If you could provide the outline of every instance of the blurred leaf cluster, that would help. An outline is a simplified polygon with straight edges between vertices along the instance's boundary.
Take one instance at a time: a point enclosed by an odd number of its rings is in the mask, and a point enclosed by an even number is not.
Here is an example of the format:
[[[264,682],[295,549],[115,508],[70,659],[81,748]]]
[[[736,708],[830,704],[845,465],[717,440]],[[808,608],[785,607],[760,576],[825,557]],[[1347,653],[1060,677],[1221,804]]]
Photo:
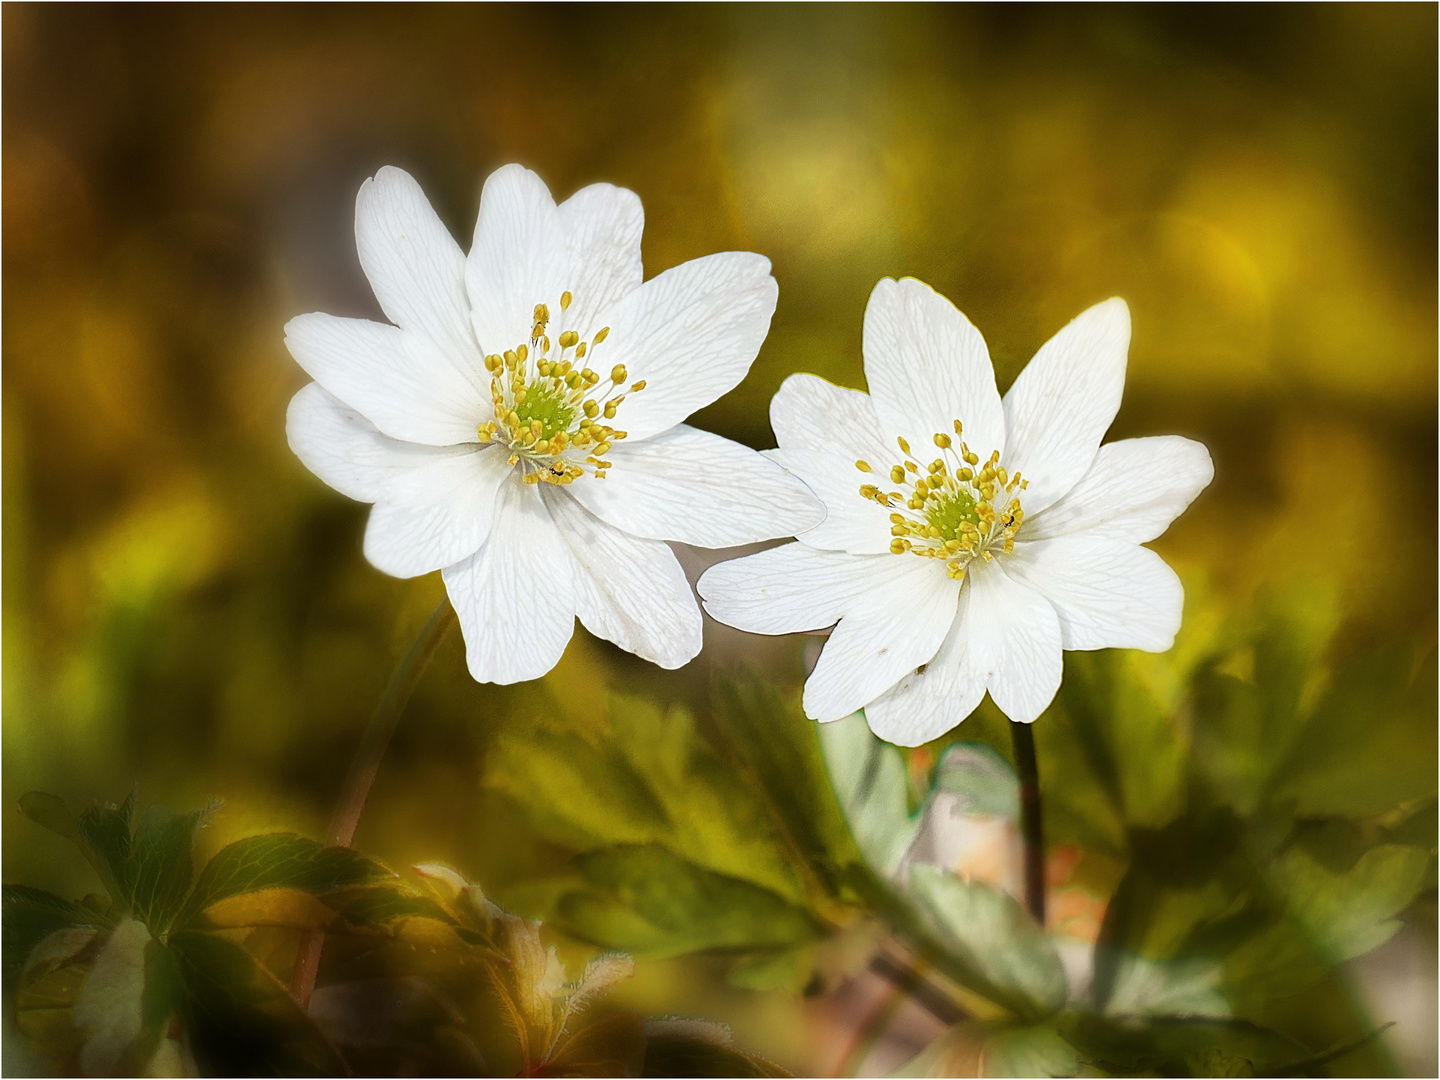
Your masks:
[[[7,884],[3,894],[4,973],[7,1016],[42,1062],[79,1075],[348,1075],[382,1070],[450,1075],[493,1075],[454,1002],[468,1000],[455,986],[481,991],[477,1030],[489,1026],[510,1037],[508,1060],[524,1076],[689,1075],[786,1076],[764,1060],[734,1048],[726,1028],[701,1021],[650,1021],[624,1011],[583,1027],[573,1021],[613,984],[634,974],[633,960],[621,953],[600,954],[571,982],[553,946],[542,943],[539,924],[514,916],[487,900],[478,886],[443,864],[420,864],[415,887],[360,853],[287,834],[254,835],[225,846],[195,874],[191,857],[197,831],[215,808],[179,816],[156,804],[136,819],[134,793],[118,806],[95,803],[77,817],[54,795],[32,791],[20,801],[25,815],[78,848],[106,890],[73,902],[39,888]],[[341,965],[370,975],[328,983],[302,1008],[287,984],[303,933],[347,936],[351,950]]]
[[[1064,924],[1064,907],[1040,928],[1014,897],[1017,883],[965,850],[966,836],[1008,826],[1012,856],[1018,797],[1005,720],[988,706],[940,742],[908,754],[873,737],[859,715],[815,731],[792,702],[756,677],[717,680],[704,737],[690,714],[619,696],[588,730],[562,724],[496,743],[488,775],[546,839],[576,853],[567,874],[536,880],[517,895],[579,938],[653,959],[700,951],[728,957],[733,985],[820,993],[898,946],[942,973],[968,1019],[926,1053],[915,1075],[1025,1075],[1043,1071],[1207,1075],[1312,1073],[1341,1058],[1389,1067],[1366,1046],[1371,1020],[1356,1008],[1336,968],[1388,941],[1413,903],[1435,893],[1435,654],[1388,646],[1352,654],[1334,650],[1335,609],[1321,584],[1272,591],[1249,619],[1227,619],[1200,607],[1170,654],[1069,653],[1060,701],[1036,723],[1053,857],[1069,862],[1055,883],[1088,897],[1100,915],[1089,933]]]

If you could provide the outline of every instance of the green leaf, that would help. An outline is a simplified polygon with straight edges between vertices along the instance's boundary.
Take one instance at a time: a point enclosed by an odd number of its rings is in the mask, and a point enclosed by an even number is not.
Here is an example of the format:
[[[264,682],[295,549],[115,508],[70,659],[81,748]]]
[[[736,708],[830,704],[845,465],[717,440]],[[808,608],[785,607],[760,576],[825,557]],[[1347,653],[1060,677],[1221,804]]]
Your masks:
[[[178,815],[158,805],[151,805],[142,817],[133,841],[133,856],[125,875],[130,886],[132,911],[158,934],[167,931],[182,905],[192,883],[192,852],[196,831],[212,810],[206,809]]]
[[[1116,1021],[1088,1013],[1065,1013],[1059,1019],[1059,1031],[1078,1052],[1086,1066],[1119,1076],[1281,1076],[1287,1066],[1310,1057],[1304,1048],[1280,1034],[1247,1022],[1199,1019],[1154,1019],[1143,1025]]]
[[[1127,823],[1155,828],[1173,819],[1184,808],[1189,733],[1180,715],[1181,691],[1176,687],[1180,674],[1168,666],[1174,661],[1129,650],[1066,653],[1061,698],[1087,762]]]
[[[1293,848],[1277,866],[1273,876],[1292,913],[1324,953],[1335,963],[1359,956],[1386,942],[1401,926],[1396,917],[1412,901],[1425,882],[1431,854],[1418,848],[1387,844],[1367,851],[1352,868],[1340,874],[1331,871],[1303,851]]]
[[[1229,1001],[1221,989],[1225,971],[1218,962],[1208,957],[1192,957],[1156,960],[1133,954],[1125,954],[1118,961],[1113,987],[1105,1004],[1105,1010],[1108,1015],[1140,1017],[1151,1016],[1229,1018],[1232,1011]]]
[[[1077,1075],[1081,1062],[1079,1054],[1051,1025],[1004,1027],[992,1035],[984,1044],[981,1060],[983,1077],[1069,1077]]]
[[[718,673],[714,681],[715,716],[740,764],[752,778],[752,786],[765,800],[775,827],[798,857],[816,874],[832,897],[840,891],[844,866],[856,861],[858,853],[846,827],[848,816],[837,803],[838,786],[832,791],[835,763],[823,742],[828,725],[818,725],[805,717],[796,700],[783,697],[751,670],[733,678]]]
[[[1298,814],[1362,817],[1386,812],[1406,802],[1433,796],[1436,790],[1434,763],[1437,751],[1436,698],[1436,668],[1433,654],[1417,669],[1410,649],[1394,647],[1357,658],[1341,669],[1290,753],[1276,770],[1275,797],[1295,799]]]
[[[103,928],[111,923],[84,906],[72,903],[46,891],[21,885],[5,885],[0,892],[0,924],[3,928],[4,979],[8,988],[24,967],[33,949],[42,941],[56,932],[72,926]]]
[[[228,846],[215,855],[204,868],[176,923],[180,925],[188,924],[211,905],[230,896],[273,888],[289,888],[317,895],[343,888],[376,884],[394,879],[393,873],[350,848],[327,847],[294,834],[282,833],[245,838]]]
[[[996,887],[964,880],[955,875],[927,865],[913,865],[909,877],[909,892],[921,916],[964,970],[947,972],[978,992],[1023,1017],[1040,1018],[1064,1006],[1067,990],[1065,971],[1050,941],[1014,898]]]
[[[616,847],[579,856],[575,864],[589,885],[563,893],[556,906],[556,917],[566,928],[592,942],[651,957],[667,957],[700,950],[793,946],[819,937],[821,930],[804,910],[781,896],[749,882],[705,869],[658,845]]]
[[[911,817],[908,804],[908,782],[904,760],[898,748],[874,736],[862,714],[858,714],[820,726],[819,736],[832,786],[857,847],[876,874],[887,879],[894,875],[920,827],[920,816]]]
[[[190,1032],[194,1053],[202,1069],[214,1075],[273,1076],[317,1076],[345,1074],[344,1062],[285,988],[243,948],[217,935],[179,929],[168,940],[186,991],[185,1022]]]
[[[134,793],[118,808],[94,805],[78,820],[59,797],[45,792],[31,791],[22,796],[19,802],[20,809],[29,818],[75,845],[82,853],[100,878],[112,900],[124,910],[128,910],[128,895],[124,885],[122,868],[129,855],[130,834],[129,825],[133,811]]]
[[[609,725],[584,731],[557,725],[501,733],[488,757],[487,783],[513,798],[543,837],[572,850],[587,851],[618,845],[662,844],[684,853],[689,861],[712,872],[747,881],[800,903],[807,897],[794,863],[777,834],[763,802],[731,765],[722,761],[695,733],[693,719],[678,707],[665,713],[646,701],[614,697]]]

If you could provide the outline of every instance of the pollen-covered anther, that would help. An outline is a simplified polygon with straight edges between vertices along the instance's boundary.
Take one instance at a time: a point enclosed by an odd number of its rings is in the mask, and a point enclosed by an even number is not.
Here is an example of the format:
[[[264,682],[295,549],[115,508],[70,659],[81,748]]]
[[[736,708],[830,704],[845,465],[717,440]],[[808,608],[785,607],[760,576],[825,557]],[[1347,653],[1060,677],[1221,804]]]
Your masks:
[[[625,387],[628,372],[624,364],[614,365],[608,384],[591,368],[577,364],[609,336],[610,327],[603,327],[586,342],[575,329],[563,329],[552,339],[548,332],[552,310],[544,302],[533,306],[530,340],[504,352],[485,356],[484,365],[490,377],[494,420],[478,424],[477,437],[481,443],[500,442],[509,447],[508,464],[525,468],[524,483],[568,484],[588,473],[601,479],[613,464],[602,457],[613,443],[627,434],[608,425],[627,396],[645,390],[645,379]],[[562,315],[571,309],[574,296],[567,290],[560,295],[558,307]]]
[[[999,453],[993,451],[982,467],[977,453],[958,439],[964,428],[958,419],[953,423],[956,439],[943,432],[934,433],[933,442],[944,454],[926,465],[914,458],[907,440],[896,438],[905,460],[889,468],[889,479],[902,490],[885,493],[872,483],[860,486],[860,496],[890,509],[905,508],[889,514],[892,552],[944,560],[949,577],[962,580],[969,562],[978,557],[990,561],[996,549],[1013,553],[1014,539],[1025,517],[1016,493],[1028,485],[1019,473],[1010,474],[1001,466]],[[859,472],[874,472],[868,462],[856,461]]]

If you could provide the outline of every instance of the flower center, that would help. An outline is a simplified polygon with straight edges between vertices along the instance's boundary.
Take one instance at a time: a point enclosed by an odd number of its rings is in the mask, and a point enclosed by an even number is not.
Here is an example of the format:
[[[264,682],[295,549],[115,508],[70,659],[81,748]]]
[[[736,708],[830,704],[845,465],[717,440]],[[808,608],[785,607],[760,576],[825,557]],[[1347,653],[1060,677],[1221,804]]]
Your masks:
[[[613,366],[608,382],[588,366],[578,366],[608,337],[610,327],[604,327],[587,343],[573,330],[562,331],[553,342],[546,332],[551,317],[547,304],[535,305],[530,342],[484,359],[491,378],[494,419],[478,426],[480,442],[502,441],[510,450],[509,464],[523,466],[525,483],[568,484],[589,472],[601,479],[612,463],[603,458],[614,442],[625,438],[627,433],[609,425],[626,395],[623,385],[629,374],[623,364]],[[573,295],[566,290],[558,303],[563,314],[570,307]],[[629,385],[629,394],[645,389],[644,380]]]
[[[891,552],[946,560],[948,576],[961,579],[970,561],[978,557],[990,561],[996,548],[1009,552],[1014,551],[1014,537],[1025,517],[1016,493],[1029,485],[1018,472],[1008,476],[995,451],[981,467],[979,457],[962,441],[957,451],[950,435],[937,432],[932,439],[943,455],[926,465],[914,457],[905,438],[896,439],[905,460],[890,469],[889,478],[898,491],[883,491],[873,483],[860,486],[860,495],[891,510]],[[855,463],[860,472],[874,473],[869,463],[862,460]],[[953,424],[957,438],[963,431],[958,419]]]

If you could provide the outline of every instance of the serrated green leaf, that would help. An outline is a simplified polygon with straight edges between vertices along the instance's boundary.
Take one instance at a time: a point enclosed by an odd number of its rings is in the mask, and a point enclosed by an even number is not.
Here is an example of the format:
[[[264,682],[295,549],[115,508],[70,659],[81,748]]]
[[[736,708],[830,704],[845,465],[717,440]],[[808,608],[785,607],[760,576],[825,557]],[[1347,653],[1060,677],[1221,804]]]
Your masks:
[[[178,914],[192,883],[192,851],[196,832],[210,811],[201,809],[180,816],[158,805],[151,805],[144,814],[134,836],[132,857],[125,874],[129,888],[132,910],[157,933],[164,933]]]
[[[103,928],[110,925],[110,920],[102,918],[90,909],[45,891],[21,885],[5,885],[0,892],[0,925],[3,931],[4,978],[7,988],[20,973],[33,949],[43,940],[56,932],[72,926]]]
[[[1396,917],[1412,900],[1424,883],[1431,855],[1422,849],[1386,844],[1367,851],[1353,867],[1342,873],[1334,873],[1302,851],[1292,849],[1276,866],[1273,876],[1290,911],[1326,956],[1336,963],[1364,954],[1387,941],[1400,926]]]
[[[182,929],[171,934],[169,941],[186,994],[185,1021],[190,1032],[194,1054],[202,1069],[215,1075],[278,1076],[311,1076],[342,1075],[346,1070],[343,1061],[286,989],[243,948],[218,935]]]
[[[840,869],[856,860],[857,853],[832,787],[833,766],[822,744],[824,727],[807,719],[794,700],[787,700],[751,670],[733,678],[718,673],[714,682],[715,714],[719,726],[766,803],[776,829],[832,896],[839,892],[843,875]]]
[[[281,833],[246,838],[227,846],[214,856],[202,871],[193,891],[176,921],[176,925],[187,925],[213,903],[242,893],[274,888],[294,889],[317,895],[343,888],[378,884],[395,878],[390,871],[350,848],[326,847],[314,841],[293,834]]]
[[[1067,991],[1065,972],[1059,957],[1045,935],[1013,897],[999,889],[977,882],[968,882],[955,875],[930,866],[913,865],[909,874],[909,893],[922,918],[963,968],[963,972],[945,970],[969,987],[1023,1017],[1041,1018],[1063,1007]]]
[[[840,805],[856,845],[876,874],[888,879],[895,873],[921,825],[919,816],[911,817],[908,804],[908,781],[901,751],[872,734],[862,714],[858,714],[820,726],[819,737],[834,794]]]
[[[19,802],[20,809],[27,817],[75,845],[95,870],[113,901],[124,910],[128,910],[128,898],[121,869],[129,854],[129,816],[133,809],[133,792],[120,809],[92,806],[83,818],[77,819],[59,797],[45,792],[31,791],[22,796]]]
[[[564,926],[589,941],[649,957],[668,957],[701,950],[791,946],[817,938],[821,931],[805,911],[779,895],[744,880],[715,873],[689,861],[658,845],[615,847],[577,857],[576,866],[588,884],[560,896],[555,915]]]
[[[514,799],[543,837],[573,850],[586,851],[617,845],[663,844],[686,854],[687,860],[720,874],[745,880],[801,903],[806,897],[791,856],[780,842],[763,802],[732,766],[720,760],[695,732],[691,715],[678,708],[663,713],[650,702],[613,697],[610,732],[550,727],[502,733],[488,757],[488,783]]]

